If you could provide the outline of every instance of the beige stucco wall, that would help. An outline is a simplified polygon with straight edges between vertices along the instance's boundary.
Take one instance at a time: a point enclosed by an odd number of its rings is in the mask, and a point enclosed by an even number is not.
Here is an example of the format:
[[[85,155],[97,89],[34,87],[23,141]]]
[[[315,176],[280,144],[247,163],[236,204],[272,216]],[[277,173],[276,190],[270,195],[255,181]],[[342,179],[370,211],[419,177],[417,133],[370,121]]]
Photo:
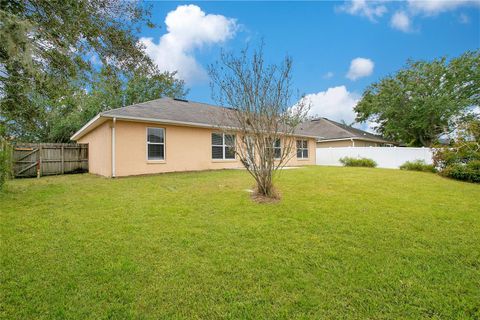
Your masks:
[[[214,130],[207,128],[190,127],[167,125],[163,125],[156,123],[149,123],[122,121],[117,120],[115,127],[116,134],[115,153],[115,160],[116,176],[125,176],[180,171],[214,170],[218,169],[239,168],[243,166],[239,160],[212,160],[211,155],[211,134]],[[106,176],[111,176],[111,121],[107,121],[82,138],[77,142],[89,144],[89,172]],[[147,153],[146,136],[148,127],[157,127],[165,129],[165,160],[152,161],[147,159]],[[294,154],[286,165],[291,166],[311,165],[315,164],[315,149],[316,145],[314,139],[308,139],[309,159],[297,159]]]
[[[352,142],[349,140],[343,140],[341,141],[333,141],[321,142],[317,142],[316,144],[318,148],[339,147],[348,147],[352,146]]]
[[[316,144],[318,148],[339,147],[349,147],[353,146],[352,141],[350,140],[341,140],[339,141],[333,141],[317,142],[317,144]],[[370,146],[375,147],[379,146],[379,144],[374,142],[361,140],[356,140],[355,138],[354,142],[354,146],[357,147],[368,147]]]
[[[371,141],[355,140],[355,147],[377,147],[381,145],[379,144]]]
[[[78,143],[88,143],[88,156],[89,172],[91,173],[109,177],[111,174],[111,122],[106,122],[101,125],[78,140]]]

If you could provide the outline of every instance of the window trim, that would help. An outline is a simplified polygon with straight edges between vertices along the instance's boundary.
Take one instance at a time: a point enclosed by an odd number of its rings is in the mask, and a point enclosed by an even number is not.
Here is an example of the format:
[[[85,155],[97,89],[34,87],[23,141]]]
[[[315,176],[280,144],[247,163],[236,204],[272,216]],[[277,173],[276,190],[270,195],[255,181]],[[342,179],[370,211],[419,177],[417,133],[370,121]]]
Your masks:
[[[296,142],[297,146],[296,147],[297,160],[308,160],[310,154],[308,144],[308,139],[297,139]],[[303,157],[303,152],[305,149],[307,152],[307,157]],[[302,152],[301,151],[302,156],[300,157],[298,157],[298,151],[301,150]],[[302,145],[299,149],[298,146],[298,141],[301,141],[301,145]],[[303,146],[303,142],[306,142],[306,148],[304,147]]]
[[[235,151],[234,155],[234,158],[227,158],[225,157],[226,153],[226,149],[227,147],[231,147],[233,146],[227,145],[226,146],[226,141],[225,136],[228,135],[232,135],[234,138],[234,146],[233,144],[234,151],[236,148],[236,134],[226,134],[222,132],[211,132],[210,138],[211,140],[210,152],[211,156],[211,160],[214,162],[233,161],[237,161],[237,156]],[[213,147],[222,147],[222,158],[213,158],[213,153],[212,155]],[[222,137],[222,145],[214,144],[213,144],[212,140],[212,136],[215,134],[223,136]]]
[[[166,128],[162,127],[148,127],[147,125],[146,130],[146,161],[149,163],[165,163],[166,161]],[[158,145],[163,145],[163,155],[164,153],[163,159],[149,159],[148,150],[148,148],[149,144]],[[163,143],[157,142],[149,142],[148,139],[148,130],[150,129],[162,129],[163,131],[163,135],[164,141]]]
[[[272,146],[274,156],[274,160],[280,160],[282,157],[282,142],[280,138],[278,138],[273,141]],[[277,148],[279,151],[280,149],[280,157],[275,157]],[[275,145],[276,141],[279,141],[279,147],[276,147]]]

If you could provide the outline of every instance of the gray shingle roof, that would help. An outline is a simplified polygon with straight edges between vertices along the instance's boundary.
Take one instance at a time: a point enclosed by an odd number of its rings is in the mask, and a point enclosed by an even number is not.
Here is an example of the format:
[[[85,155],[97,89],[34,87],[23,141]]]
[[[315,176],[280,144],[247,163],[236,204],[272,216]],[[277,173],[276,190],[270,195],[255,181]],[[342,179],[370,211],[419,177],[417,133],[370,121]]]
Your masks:
[[[115,117],[126,117],[149,120],[150,119],[197,124],[209,126],[217,126],[221,125],[226,126],[232,125],[232,123],[228,123],[230,118],[225,114],[234,110],[226,108],[195,102],[177,99],[163,98],[106,111],[101,114],[102,116]]]
[[[235,127],[233,121],[234,117],[228,115],[229,112],[234,112],[233,109],[202,103],[178,99],[166,98],[163,98],[106,111],[100,114],[100,116],[108,117],[129,118],[148,121],[150,120],[206,126],[228,126]],[[301,136],[315,137],[320,140],[352,138],[373,140],[387,143],[388,142],[379,136],[324,118],[319,118],[302,123],[297,129],[296,133]]]

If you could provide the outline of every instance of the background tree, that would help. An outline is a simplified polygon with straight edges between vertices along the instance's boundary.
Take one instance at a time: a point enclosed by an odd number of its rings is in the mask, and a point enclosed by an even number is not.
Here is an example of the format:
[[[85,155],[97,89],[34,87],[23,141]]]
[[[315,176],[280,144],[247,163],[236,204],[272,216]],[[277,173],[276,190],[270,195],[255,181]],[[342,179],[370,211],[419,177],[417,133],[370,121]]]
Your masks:
[[[110,79],[115,82],[110,85],[111,89],[121,80],[117,92],[122,91],[126,100],[138,101],[149,98],[177,94],[179,89],[184,92],[183,83],[173,78],[174,73],[160,73],[145,53],[137,38],[141,26],[154,27],[150,20],[150,7],[138,1],[108,0],[67,0],[63,1],[37,0],[2,0],[0,11],[0,119],[6,128],[6,134],[22,140],[62,141],[68,139],[66,133],[58,135],[63,129],[56,128],[58,122],[79,112],[77,105],[79,97],[84,97],[86,91],[94,90],[100,78],[105,78],[104,74],[98,75],[100,65],[109,72]],[[119,107],[118,98],[123,103],[124,96],[106,96],[102,101],[96,93],[89,101],[88,110]],[[99,103],[95,106],[91,105],[95,100]],[[134,92],[137,88],[141,92]]]
[[[449,61],[444,57],[431,62],[421,61],[408,61],[406,68],[371,85],[364,92],[361,100],[354,109],[357,115],[356,121],[361,122],[369,120],[377,123],[376,130],[388,139],[401,142],[411,146],[430,146],[437,141],[438,137],[443,134],[450,134],[455,128],[456,120],[472,111],[474,106],[480,105],[480,60],[479,51],[465,53],[459,57]]]
[[[277,197],[273,182],[276,171],[285,165],[290,158],[295,155],[296,141],[292,136],[297,126],[305,119],[308,108],[307,102],[303,99],[292,109],[292,93],[291,77],[292,69],[292,59],[288,57],[279,65],[265,63],[263,53],[263,44],[259,49],[254,51],[250,58],[247,48],[237,57],[230,53],[222,52],[220,61],[209,67],[213,97],[221,105],[231,107],[225,109],[223,123],[230,123],[230,128],[220,127],[227,133],[236,135],[236,143],[235,152],[248,171],[256,182],[256,194],[262,197],[273,198]]]
[[[185,96],[187,91],[185,90],[183,81],[176,79],[174,73],[162,73],[158,72],[154,74],[136,72],[123,77],[113,69],[108,67],[103,67],[95,76],[88,91],[82,90],[78,90],[71,95],[60,101],[62,105],[57,107],[52,117],[51,128],[46,132],[48,135],[40,140],[45,141],[68,142],[70,137],[83,125],[99,113],[110,109],[147,101],[159,98],[165,96],[181,98]]]
[[[439,169],[439,173],[444,176],[465,181],[480,183],[480,114],[460,120],[453,138],[448,148],[436,148],[433,157],[435,167]]]

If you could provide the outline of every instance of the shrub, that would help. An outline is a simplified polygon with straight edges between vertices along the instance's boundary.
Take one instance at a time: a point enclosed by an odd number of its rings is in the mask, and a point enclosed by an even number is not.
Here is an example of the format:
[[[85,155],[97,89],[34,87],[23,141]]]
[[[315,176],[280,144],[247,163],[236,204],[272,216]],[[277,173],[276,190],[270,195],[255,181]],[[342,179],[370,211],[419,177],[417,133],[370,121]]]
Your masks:
[[[436,172],[436,169],[434,165],[432,165],[426,164],[424,160],[415,160],[413,161],[408,161],[402,164],[400,167],[401,170],[419,171],[426,172]]]
[[[463,144],[450,147],[445,147],[437,148],[434,152],[433,160],[437,168],[443,169],[455,164],[466,164],[472,161],[479,161],[480,157],[479,146],[477,142],[473,141],[474,142],[464,142]]]
[[[375,167],[378,165],[377,164],[374,160],[366,158],[359,158],[345,157],[338,160],[345,166],[350,167]]]
[[[5,141],[0,138],[0,190],[1,190],[6,180],[10,177],[11,173],[11,148],[9,144]]]
[[[438,148],[434,153],[433,162],[439,169],[441,175],[452,178],[465,181],[480,183],[480,119],[476,119],[469,121],[467,121],[461,125],[457,131],[456,141],[447,148]]]
[[[447,177],[459,180],[477,183],[480,183],[480,160],[474,160],[467,163],[468,164],[456,163],[448,166],[441,171],[440,174]]]

